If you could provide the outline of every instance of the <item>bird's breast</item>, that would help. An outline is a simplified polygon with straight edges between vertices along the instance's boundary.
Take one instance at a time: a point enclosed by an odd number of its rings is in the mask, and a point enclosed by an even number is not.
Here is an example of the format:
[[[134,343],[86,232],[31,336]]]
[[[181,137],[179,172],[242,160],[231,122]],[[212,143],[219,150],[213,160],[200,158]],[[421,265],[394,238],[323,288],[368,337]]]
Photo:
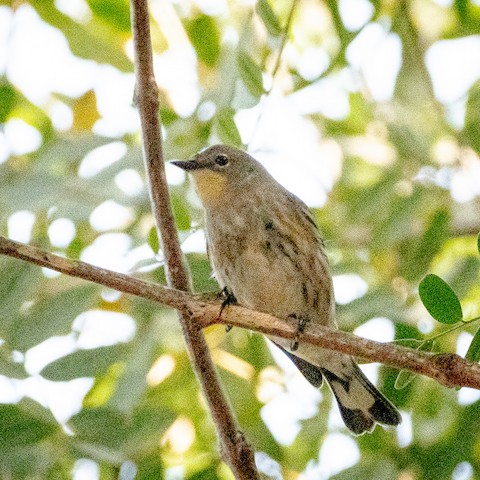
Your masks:
[[[255,218],[242,216],[241,210],[228,219],[226,214],[207,220],[207,235],[210,257],[216,277],[222,287],[227,286],[241,305],[285,318],[292,314],[314,316],[317,322],[328,324],[331,316],[331,283],[324,264],[324,258],[319,245],[312,240],[291,237],[258,212]]]

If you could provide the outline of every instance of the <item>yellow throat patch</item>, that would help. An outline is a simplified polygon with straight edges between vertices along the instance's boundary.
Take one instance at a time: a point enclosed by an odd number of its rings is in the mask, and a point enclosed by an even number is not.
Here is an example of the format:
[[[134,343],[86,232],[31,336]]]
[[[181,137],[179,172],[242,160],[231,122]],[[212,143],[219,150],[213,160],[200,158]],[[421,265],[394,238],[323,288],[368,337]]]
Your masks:
[[[197,194],[198,194],[203,204],[213,203],[219,201],[224,194],[225,196],[226,180],[222,174],[208,170],[200,170],[193,173],[193,177],[195,182]]]

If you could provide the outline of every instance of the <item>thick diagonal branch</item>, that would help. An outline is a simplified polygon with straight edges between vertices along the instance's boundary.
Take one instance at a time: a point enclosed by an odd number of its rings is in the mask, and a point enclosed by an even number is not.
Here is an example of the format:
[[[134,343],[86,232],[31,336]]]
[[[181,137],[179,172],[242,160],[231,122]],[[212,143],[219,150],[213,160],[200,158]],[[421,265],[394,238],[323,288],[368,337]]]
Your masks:
[[[293,340],[296,333],[296,323],[276,318],[270,315],[235,306],[231,306],[225,309],[219,319],[220,301],[210,300],[208,295],[197,295],[164,287],[137,279],[133,277],[90,265],[83,262],[66,259],[31,246],[0,237],[0,254],[6,255],[27,261],[72,276],[84,279],[126,293],[152,300],[180,311],[188,318],[191,325],[199,329],[217,323],[232,325],[267,334]],[[324,348],[339,351],[374,362],[379,362],[391,367],[407,370],[427,376],[448,387],[468,387],[480,389],[480,365],[470,362],[455,354],[432,354],[392,344],[381,343],[359,337],[352,334],[313,324],[309,324],[300,341]]]
[[[182,262],[182,254],[176,231],[168,190],[163,159],[158,101],[158,89],[154,76],[150,34],[149,16],[147,0],[131,0],[131,18],[134,46],[134,58],[136,78],[135,99],[138,106],[142,128],[144,157],[153,212],[161,240],[165,260],[168,285],[181,290],[189,291],[190,283],[188,274]],[[257,476],[254,459],[253,451],[240,433],[237,422],[224,394],[221,384],[218,378],[202,331],[192,324],[189,318],[180,312],[179,317],[190,359],[200,383],[214,422],[221,447],[221,453],[224,460],[229,466],[237,479],[254,480]]]

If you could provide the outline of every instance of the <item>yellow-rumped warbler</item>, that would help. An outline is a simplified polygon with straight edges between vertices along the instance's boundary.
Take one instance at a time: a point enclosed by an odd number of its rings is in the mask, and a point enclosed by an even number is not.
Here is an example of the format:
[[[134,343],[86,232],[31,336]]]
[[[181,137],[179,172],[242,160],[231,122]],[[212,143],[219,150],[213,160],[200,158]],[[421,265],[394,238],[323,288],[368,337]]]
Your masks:
[[[233,147],[217,145],[204,150],[189,161],[176,161],[170,162],[192,174],[198,194],[206,212],[206,232],[208,251],[214,274],[221,287],[236,299],[239,305],[274,315],[280,318],[295,317],[301,322],[314,322],[323,325],[335,326],[335,306],[331,277],[321,238],[314,221],[306,205],[283,187],[250,155]],[[284,338],[272,337],[272,341],[284,351],[311,384],[320,388],[324,376],[337,400],[344,423],[355,435],[374,430],[375,422],[388,425],[398,425],[401,420],[399,412],[368,380],[350,356],[302,343],[297,348]]]

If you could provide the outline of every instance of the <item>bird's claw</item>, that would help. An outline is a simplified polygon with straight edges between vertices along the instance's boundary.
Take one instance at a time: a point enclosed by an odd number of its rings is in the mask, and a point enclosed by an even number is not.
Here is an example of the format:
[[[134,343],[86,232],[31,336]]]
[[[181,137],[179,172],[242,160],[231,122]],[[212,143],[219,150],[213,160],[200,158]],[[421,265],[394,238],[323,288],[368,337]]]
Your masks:
[[[238,303],[234,295],[228,288],[229,287],[224,287],[220,293],[219,294],[219,298],[223,299],[218,317],[220,319],[224,309],[230,305]],[[228,333],[233,327],[232,325],[226,325],[224,330]]]
[[[295,314],[290,314],[289,318],[297,320],[297,327],[295,333],[295,335],[290,344],[290,350],[295,351],[298,349],[300,337],[304,331],[310,319],[304,315],[298,316]]]

